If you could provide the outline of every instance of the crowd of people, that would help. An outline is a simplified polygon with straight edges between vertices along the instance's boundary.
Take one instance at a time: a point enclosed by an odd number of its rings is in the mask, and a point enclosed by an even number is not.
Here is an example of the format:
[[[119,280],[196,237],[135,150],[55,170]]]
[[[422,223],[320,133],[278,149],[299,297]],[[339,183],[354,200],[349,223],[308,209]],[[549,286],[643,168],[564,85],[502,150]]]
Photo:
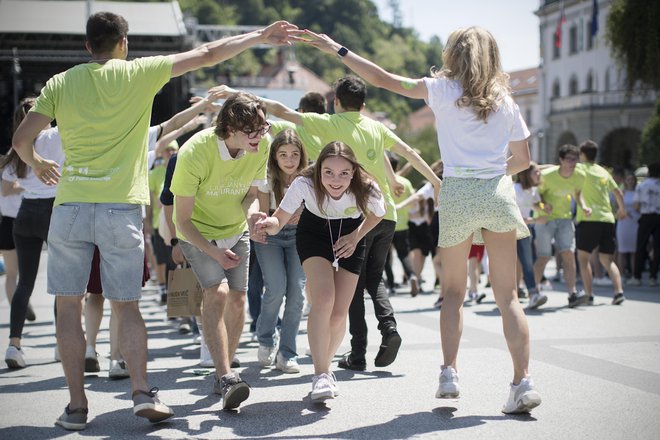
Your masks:
[[[155,424],[174,415],[147,378],[147,331],[138,306],[142,287],[152,271],[166,304],[168,272],[180,264],[189,265],[203,291],[201,316],[182,317],[181,328],[199,331],[200,365],[216,368],[213,392],[222,397],[223,410],[237,409],[252,391],[236,370],[241,364],[235,355],[249,308],[259,365],[299,374],[297,338],[302,315],[307,313],[307,333],[313,365],[311,402],[322,402],[340,395],[332,363],[349,326],[351,350],[339,359],[338,368],[362,371],[368,368],[364,291],[371,296],[382,339],[373,366],[385,368],[394,362],[403,343],[389,296],[395,285],[390,259],[394,247],[413,297],[436,283],[421,277],[426,258],[430,253],[438,282],[442,355],[436,398],[455,398],[460,395],[458,359],[464,301],[482,302],[478,284],[484,260],[514,368],[502,413],[527,413],[542,403],[529,370],[529,330],[520,298],[529,295],[528,308],[537,309],[548,300],[543,291],[545,266],[553,254],[561,261],[571,308],[593,302],[592,272],[605,271],[613,285],[613,305],[625,301],[619,265],[626,264],[631,283],[640,284],[649,241],[654,242],[649,283],[656,283],[660,241],[659,164],[649,165],[649,178],[637,187],[628,175],[623,190],[596,161],[598,146],[592,141],[560,147],[558,166],[531,163],[526,139],[531,135],[511,95],[507,75],[502,71],[496,42],[490,33],[476,26],[451,33],[443,54],[443,69],[417,80],[390,73],[325,36],[280,21],[260,30],[215,41],[181,54],[127,60],[129,24],[118,15],[101,11],[88,18],[86,46],[93,59],[49,79],[38,98],[24,101],[18,113],[11,152],[3,161],[1,245],[7,269],[7,294],[11,302],[11,333],[5,359],[10,369],[27,366],[20,342],[44,241],[48,242],[48,293],[55,295],[57,349],[71,398],[56,423],[69,431],[85,429],[90,405],[83,387],[85,371],[100,371],[95,348],[105,297],[111,303],[111,378],[130,377],[134,414]],[[149,128],[153,96],[172,77],[224,61],[257,44],[306,44],[339,58],[353,72],[334,83],[334,114],[328,114],[323,96],[308,92],[295,110],[279,102],[222,86],[212,88],[206,97],[162,124]],[[363,115],[367,87],[362,80],[412,99],[423,99],[433,110],[442,160],[430,165],[386,126]],[[405,175],[413,168],[427,181],[417,192]],[[213,120],[179,147],[175,139]],[[576,250],[583,290],[576,289]],[[214,112],[212,118],[197,115]]]

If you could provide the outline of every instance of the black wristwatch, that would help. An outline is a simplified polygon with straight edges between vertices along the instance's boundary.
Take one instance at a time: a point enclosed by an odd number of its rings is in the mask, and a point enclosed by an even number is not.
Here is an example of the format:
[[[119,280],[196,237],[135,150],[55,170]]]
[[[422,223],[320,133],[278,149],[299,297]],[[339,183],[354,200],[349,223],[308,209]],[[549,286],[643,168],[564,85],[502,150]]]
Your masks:
[[[348,49],[347,48],[342,46],[337,52],[337,56],[340,58],[342,58],[348,53]]]
[[[170,246],[172,247],[176,246],[179,242],[179,239],[175,237],[170,240]]]

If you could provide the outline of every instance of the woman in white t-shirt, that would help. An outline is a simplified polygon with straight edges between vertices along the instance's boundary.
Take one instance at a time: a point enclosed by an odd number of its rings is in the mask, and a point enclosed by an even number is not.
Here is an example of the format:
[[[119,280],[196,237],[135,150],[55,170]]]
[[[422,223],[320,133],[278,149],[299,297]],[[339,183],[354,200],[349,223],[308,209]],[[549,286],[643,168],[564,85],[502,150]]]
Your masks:
[[[412,79],[390,73],[371,62],[351,52],[325,35],[319,35],[307,30],[298,39],[327,53],[339,56],[344,64],[372,84],[411,98],[424,99],[434,112],[440,152],[444,163],[444,179],[439,201],[440,213],[439,251],[443,269],[443,304],[441,310],[441,335],[444,360],[436,398],[458,397],[459,391],[456,363],[462,328],[462,310],[467,278],[466,262],[472,243],[485,243],[490,259],[490,273],[495,299],[502,316],[505,336],[514,365],[514,372],[508,400],[502,409],[504,413],[528,412],[542,401],[528,373],[529,353],[529,334],[526,317],[518,300],[515,275],[516,253],[516,239],[530,234],[516,205],[511,176],[529,167],[530,155],[527,140],[530,134],[511,95],[507,74],[502,70],[497,42],[488,31],[475,26],[451,32],[444,50],[442,71],[432,70],[432,78]]]
[[[5,359],[9,368],[21,368],[27,366],[21,347],[21,342],[23,327],[27,312],[30,297],[33,291],[38,271],[43,244],[47,240],[51,214],[57,186],[44,184],[19,157],[13,148],[0,165],[2,169],[2,179],[8,181],[17,181],[24,190],[22,194],[22,201],[14,223],[13,234],[17,253],[19,273],[18,282],[12,301],[10,324],[10,340]],[[34,144],[34,149],[40,156],[56,162],[61,165],[64,161],[64,155],[58,129],[47,126],[38,135]],[[35,104],[34,98],[27,98],[21,103],[15,115],[15,128]]]
[[[13,224],[21,203],[21,193],[24,189],[15,181],[6,181],[2,180],[0,183],[2,190],[0,194],[0,211],[2,218],[0,222],[0,251],[2,254],[5,270],[5,288],[7,300],[10,305],[15,291],[18,273],[18,266],[16,250],[13,235]],[[37,317],[29,304],[26,318],[30,321],[34,321]]]
[[[335,376],[330,371],[331,362],[345,334],[347,314],[360,273],[365,252],[365,235],[378,224],[385,214],[384,199],[376,183],[357,161],[351,148],[340,142],[332,142],[324,147],[315,164],[303,171],[302,175],[294,180],[273,216],[260,221],[255,225],[258,231],[272,235],[277,234],[304,202],[305,206],[297,226],[296,247],[306,275],[312,305],[308,318],[308,338],[314,366],[311,400],[317,402],[336,397],[338,392]]]

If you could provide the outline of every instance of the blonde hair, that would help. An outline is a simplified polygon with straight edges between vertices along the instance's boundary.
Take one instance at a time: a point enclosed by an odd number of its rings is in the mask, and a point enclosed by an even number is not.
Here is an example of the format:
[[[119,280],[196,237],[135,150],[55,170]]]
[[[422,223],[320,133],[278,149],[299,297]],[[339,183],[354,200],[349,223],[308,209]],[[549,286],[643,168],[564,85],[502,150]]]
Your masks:
[[[463,94],[456,102],[457,107],[468,107],[474,110],[479,120],[486,121],[490,113],[496,110],[506,96],[511,94],[509,83],[509,75],[502,70],[499,51],[497,44],[491,33],[481,27],[470,27],[453,31],[448,38],[443,54],[443,68],[438,71],[434,68],[430,69],[433,77],[443,77],[460,82],[463,89]]]

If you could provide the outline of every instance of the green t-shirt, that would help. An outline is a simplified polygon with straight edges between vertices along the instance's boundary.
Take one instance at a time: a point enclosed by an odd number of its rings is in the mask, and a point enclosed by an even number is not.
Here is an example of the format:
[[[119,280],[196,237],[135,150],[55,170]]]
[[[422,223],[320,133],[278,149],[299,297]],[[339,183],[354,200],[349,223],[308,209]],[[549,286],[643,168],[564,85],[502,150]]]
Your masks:
[[[578,168],[585,174],[585,181],[582,190],[582,197],[585,203],[592,211],[592,215],[589,217],[585,216],[584,211],[578,205],[577,218],[577,222],[586,221],[594,222],[615,223],[615,218],[612,209],[609,194],[618,187],[608,171],[599,165],[588,163],[578,164]]]
[[[542,171],[541,180],[538,189],[539,194],[542,198],[543,202],[551,204],[552,208],[552,214],[548,215],[548,220],[563,219],[572,219],[571,206],[571,200],[575,195],[578,190],[582,190],[584,185],[585,177],[584,172],[577,167],[570,177],[566,178],[559,175],[559,166],[553,166]]]
[[[62,168],[62,176],[58,185],[55,204],[71,202],[150,204],[147,177],[147,143],[153,98],[158,91],[171,77],[172,57],[157,56],[136,59],[131,61],[116,59],[110,60],[104,64],[90,63],[78,65],[51,78],[42,90],[33,110],[57,121],[66,159]]]
[[[148,176],[149,190],[152,195],[155,202],[151,207],[152,213],[152,227],[155,229],[159,229],[160,223],[160,218],[161,206],[159,202],[159,197],[164,185],[166,171],[166,167],[163,163],[155,167],[150,171]]]
[[[178,152],[177,161],[171,184],[171,191],[175,196],[196,197],[192,214],[192,223],[207,240],[231,238],[247,230],[247,223],[241,203],[251,186],[258,186],[266,182],[266,167],[269,149],[261,148],[255,153],[240,152],[236,158],[231,158],[223,141],[218,138],[214,132],[215,126],[199,132],[189,139]],[[185,238],[179,230],[177,234]]]
[[[405,200],[409,197],[415,192],[413,187],[411,183],[407,178],[397,175],[396,178],[399,183],[403,184],[404,188],[402,195],[397,197],[393,193],[393,198],[396,204],[398,204]],[[406,207],[397,211],[397,220],[396,224],[395,231],[403,231],[408,229],[409,211],[410,207]]]
[[[272,134],[275,135],[286,129],[293,129],[296,133],[301,141],[308,155],[308,159],[314,161],[318,158],[318,154],[324,145],[319,137],[309,133],[303,126],[298,126],[290,121],[274,121],[272,124]],[[271,138],[269,143],[272,142],[272,138]]]
[[[365,117],[358,112],[344,112],[336,114],[326,114],[306,113],[301,115],[303,122],[302,126],[308,135],[316,136],[322,141],[315,145],[304,144],[309,157],[317,158],[324,146],[333,141],[340,141],[348,145],[354,152],[358,161],[376,180],[382,192],[385,201],[387,212],[384,219],[396,221],[395,205],[386,176],[384,166],[384,150],[388,150],[397,143],[402,143],[399,137],[381,123]]]

